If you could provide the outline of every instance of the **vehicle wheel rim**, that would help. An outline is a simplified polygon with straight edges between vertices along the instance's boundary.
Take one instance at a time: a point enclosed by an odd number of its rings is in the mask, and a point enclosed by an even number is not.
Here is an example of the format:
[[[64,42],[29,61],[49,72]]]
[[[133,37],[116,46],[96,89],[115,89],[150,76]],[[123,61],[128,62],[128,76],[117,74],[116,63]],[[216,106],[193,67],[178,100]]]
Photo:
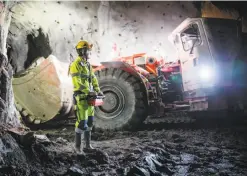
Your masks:
[[[108,92],[104,92],[105,97],[104,102],[105,103],[101,106],[101,110],[106,113],[111,113],[115,111],[118,108],[119,100],[120,102],[119,97],[115,92],[111,91],[106,91]]]
[[[118,116],[123,111],[124,107],[125,98],[123,94],[122,90],[115,86],[102,86],[101,89],[105,96],[103,105],[96,108],[96,113],[101,113],[100,118],[108,119],[112,119]]]

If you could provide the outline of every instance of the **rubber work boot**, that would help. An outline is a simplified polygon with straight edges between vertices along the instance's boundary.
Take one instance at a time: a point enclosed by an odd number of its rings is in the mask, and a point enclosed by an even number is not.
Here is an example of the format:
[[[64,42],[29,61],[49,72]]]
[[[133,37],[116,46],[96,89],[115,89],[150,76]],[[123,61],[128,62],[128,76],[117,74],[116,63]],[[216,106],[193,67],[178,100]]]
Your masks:
[[[79,133],[75,133],[75,150],[77,154],[82,154],[81,147],[81,134]]]
[[[84,149],[89,150],[94,150],[94,149],[91,145],[91,131],[85,131],[84,134],[85,145]]]

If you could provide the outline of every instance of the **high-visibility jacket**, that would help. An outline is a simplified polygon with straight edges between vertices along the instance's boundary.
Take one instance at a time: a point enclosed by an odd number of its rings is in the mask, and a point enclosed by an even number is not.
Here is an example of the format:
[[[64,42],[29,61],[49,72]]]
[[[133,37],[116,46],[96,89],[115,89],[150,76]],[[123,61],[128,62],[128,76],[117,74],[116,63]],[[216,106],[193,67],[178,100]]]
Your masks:
[[[72,79],[73,87],[74,85],[73,91],[80,91],[86,95],[91,91],[99,92],[100,90],[99,86],[98,81],[94,73],[91,65],[86,60],[81,57],[76,57],[78,58],[74,60],[70,66],[69,70],[71,77],[72,75]],[[90,85],[90,81],[91,79],[91,83]]]

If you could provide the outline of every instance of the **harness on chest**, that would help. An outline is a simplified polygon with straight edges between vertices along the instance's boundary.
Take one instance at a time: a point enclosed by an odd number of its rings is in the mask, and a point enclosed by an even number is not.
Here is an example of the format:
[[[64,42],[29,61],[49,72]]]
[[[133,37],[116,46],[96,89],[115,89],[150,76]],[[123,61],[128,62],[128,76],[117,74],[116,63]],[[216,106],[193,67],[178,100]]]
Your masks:
[[[88,80],[90,88],[90,91],[86,98],[83,100],[87,100],[88,104],[91,106],[99,106],[103,105],[103,102],[104,96],[98,96],[95,92],[93,88],[92,81],[91,67],[89,62],[83,63],[85,62],[80,62],[80,65],[84,67],[87,66],[88,71],[89,75]]]

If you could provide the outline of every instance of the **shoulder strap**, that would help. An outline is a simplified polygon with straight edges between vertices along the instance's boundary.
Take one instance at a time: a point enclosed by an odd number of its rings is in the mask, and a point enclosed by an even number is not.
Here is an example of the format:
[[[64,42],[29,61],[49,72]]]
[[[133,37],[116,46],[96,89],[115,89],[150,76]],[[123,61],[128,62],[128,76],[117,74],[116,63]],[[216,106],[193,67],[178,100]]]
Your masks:
[[[91,70],[91,66],[89,62],[87,60],[87,64],[89,72],[89,80],[88,78],[89,84],[91,84],[92,80]]]

